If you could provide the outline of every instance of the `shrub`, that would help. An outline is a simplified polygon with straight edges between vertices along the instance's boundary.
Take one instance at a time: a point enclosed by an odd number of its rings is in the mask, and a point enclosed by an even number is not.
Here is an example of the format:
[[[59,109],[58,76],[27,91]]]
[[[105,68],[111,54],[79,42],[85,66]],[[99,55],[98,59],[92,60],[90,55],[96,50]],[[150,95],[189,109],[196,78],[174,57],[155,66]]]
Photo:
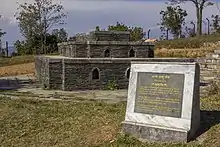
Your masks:
[[[112,80],[108,81],[106,89],[109,90],[114,90],[118,89],[118,86],[115,80]]]
[[[208,95],[220,95],[220,81],[219,80],[215,80],[215,82],[214,80],[210,86],[209,85],[208,91]]]

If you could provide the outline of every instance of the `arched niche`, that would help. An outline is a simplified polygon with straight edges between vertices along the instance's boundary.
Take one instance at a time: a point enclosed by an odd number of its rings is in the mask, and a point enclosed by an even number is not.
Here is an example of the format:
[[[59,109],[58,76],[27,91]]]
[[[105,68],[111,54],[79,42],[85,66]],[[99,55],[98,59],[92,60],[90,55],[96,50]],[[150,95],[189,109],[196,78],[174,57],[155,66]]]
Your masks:
[[[125,73],[126,78],[129,79],[130,77],[130,68],[127,68],[126,72]]]
[[[110,57],[110,50],[108,49],[107,48],[104,52],[104,57]]]
[[[132,57],[130,58],[135,57],[135,53],[134,49],[130,49],[129,53],[129,57]]]
[[[100,70],[98,68],[94,68],[92,71],[91,76],[92,80],[96,80],[100,79]]]

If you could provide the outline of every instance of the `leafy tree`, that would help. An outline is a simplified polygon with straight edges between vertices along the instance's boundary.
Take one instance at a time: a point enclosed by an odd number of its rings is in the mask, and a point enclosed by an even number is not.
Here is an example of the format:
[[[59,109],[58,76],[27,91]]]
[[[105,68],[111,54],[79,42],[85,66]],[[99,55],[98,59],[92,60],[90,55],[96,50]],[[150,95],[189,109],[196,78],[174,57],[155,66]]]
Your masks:
[[[168,1],[172,3],[170,4],[178,4],[186,2],[190,2],[194,4],[196,9],[197,25],[197,36],[203,35],[202,34],[202,26],[203,12],[204,8],[205,8],[214,4],[211,2],[209,1],[211,0],[169,0]]]
[[[186,11],[180,8],[182,7],[178,6],[174,7],[170,6],[167,6],[166,10],[162,10],[160,13],[162,16],[160,26],[161,24],[161,30],[164,31],[167,29],[169,29],[169,31],[173,34],[174,38],[176,38],[180,37],[181,33],[182,25],[184,25],[185,21],[185,18],[187,15]]]
[[[0,40],[1,42],[1,37],[5,35],[6,33],[5,31],[4,33],[0,27]],[[0,19],[2,17],[0,14]]]
[[[1,44],[1,37],[3,37],[6,33],[5,31],[4,33],[0,27],[0,46]],[[2,17],[0,14],[0,19]],[[1,45],[0,47],[1,49]]]
[[[220,20],[220,16],[218,15],[212,15],[212,27],[213,33],[220,33],[220,26],[219,22]]]
[[[143,28],[139,27],[130,27],[122,23],[117,22],[116,25],[112,25],[108,26],[108,30],[110,31],[114,30],[115,31],[129,31],[131,34],[131,41],[138,41],[142,39],[143,39],[143,38],[146,34],[143,30]]]
[[[30,4],[26,3],[22,4],[19,4],[18,11],[15,15],[15,16],[18,21],[18,26],[19,24],[21,34],[24,36],[29,44],[32,44],[36,38],[36,36],[41,37],[41,41],[39,43],[37,48],[42,48],[44,53],[45,52],[46,38],[49,31],[53,26],[58,24],[62,24],[64,23],[64,19],[66,15],[63,11],[64,7],[59,3],[52,3],[52,0],[34,0],[34,3]],[[42,50],[38,51],[37,49],[38,54]]]
[[[108,28],[109,31],[129,31],[129,26],[126,26],[125,24],[117,22],[116,25],[109,25]]]
[[[2,50],[2,42],[1,37],[3,37],[6,33],[5,31],[4,33],[0,27],[0,56],[5,56],[5,52],[3,48]],[[0,17],[1,19],[1,14]]]
[[[52,35],[56,36],[57,40],[58,43],[65,42],[67,41],[68,37],[68,35],[65,29],[63,28],[59,29],[55,29],[52,31]]]
[[[195,28],[193,28],[186,26],[185,29],[185,36],[191,37],[195,37],[196,35],[194,29]]]
[[[29,53],[27,52],[31,50],[26,49],[27,45],[25,42],[26,41],[22,41],[18,40],[14,43],[14,46],[16,49],[18,55],[22,55],[31,54]]]
[[[97,31],[100,31],[100,27],[98,26],[97,25],[95,30]]]
[[[21,41],[17,40],[14,44],[15,49],[16,48],[18,56],[19,55],[35,54],[36,52],[36,50],[38,45],[41,41],[41,36],[34,36],[32,41],[31,44],[29,42],[25,41]],[[52,35],[48,33],[46,37],[46,41],[45,46],[48,54],[49,53],[53,53],[58,51],[57,40],[57,36],[53,35]]]

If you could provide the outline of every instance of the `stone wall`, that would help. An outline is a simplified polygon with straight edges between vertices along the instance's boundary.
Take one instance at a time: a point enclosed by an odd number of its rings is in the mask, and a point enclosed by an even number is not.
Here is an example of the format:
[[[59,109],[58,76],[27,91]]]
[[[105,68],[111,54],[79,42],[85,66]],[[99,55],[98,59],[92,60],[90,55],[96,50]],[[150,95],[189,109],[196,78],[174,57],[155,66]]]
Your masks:
[[[70,37],[70,41],[75,41],[79,42],[84,41],[128,41],[126,42],[130,41],[130,32],[126,31],[93,31],[89,33],[81,33],[77,34],[73,37]]]
[[[152,61],[159,62],[169,62],[171,59],[141,58],[126,58],[128,59],[120,58],[89,58],[91,59],[86,58],[82,59],[83,58],[71,58],[59,56],[42,56],[35,59],[46,63],[42,63],[41,65],[48,65],[48,67],[44,66],[40,67],[43,69],[37,71],[37,72],[48,71],[49,74],[44,74],[36,73],[42,76],[38,78],[41,79],[43,75],[43,79],[49,79],[47,83],[43,81],[42,86],[45,86],[45,83],[50,85],[47,85],[49,89],[57,89],[70,91],[71,90],[106,89],[110,81],[114,81],[117,87],[121,89],[126,89],[128,85],[129,80],[128,79],[128,74],[130,74],[129,70],[131,61],[142,61],[147,62],[145,61],[152,62]],[[178,62],[193,62],[193,59],[172,59],[172,61]],[[92,79],[92,75],[94,72],[94,70],[97,70],[99,74],[99,79]]]
[[[154,45],[153,43],[141,42],[128,42],[108,41],[89,41],[79,42],[74,41],[70,42],[66,42],[58,44],[58,49],[60,54],[67,57],[88,58],[86,57],[95,58],[105,58],[105,51],[108,50],[110,51],[110,57],[113,58],[129,58],[129,54],[132,49],[135,53],[135,57],[140,58],[148,58],[154,57]]]
[[[43,58],[39,56],[38,55],[35,59],[35,70],[36,76],[39,82],[42,86],[44,88],[49,88],[50,83],[49,82],[49,74],[50,76],[49,69],[49,59],[47,57]]]
[[[100,41],[128,41],[126,42],[130,41],[130,32],[120,31],[92,31],[94,32],[90,32],[91,40]]]
[[[49,89],[53,89],[58,90],[64,88],[62,87],[63,79],[63,65],[62,61],[64,60],[60,59],[55,59],[51,60],[50,58],[49,63],[49,77],[48,75],[49,79]]]

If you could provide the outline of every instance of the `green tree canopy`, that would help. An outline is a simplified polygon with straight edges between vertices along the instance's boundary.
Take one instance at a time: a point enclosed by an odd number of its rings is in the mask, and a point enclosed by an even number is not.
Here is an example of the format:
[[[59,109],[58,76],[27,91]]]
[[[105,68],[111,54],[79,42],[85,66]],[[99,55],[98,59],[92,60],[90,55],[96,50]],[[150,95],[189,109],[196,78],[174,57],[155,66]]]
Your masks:
[[[168,0],[170,3],[176,5],[174,4],[178,4],[186,2],[190,2],[194,5],[196,9],[197,25],[197,36],[203,35],[202,34],[202,26],[203,12],[204,8],[208,7],[209,6],[213,5],[212,1],[211,3],[210,0]]]
[[[3,31],[0,27],[0,40],[1,42],[1,37],[5,35],[6,33],[7,32],[3,32]],[[2,17],[0,14],[0,19]]]
[[[15,15],[16,19],[17,19],[21,34],[23,35],[28,43],[29,44],[35,43],[34,39],[35,39],[40,36],[41,40],[37,46],[39,46],[36,48],[40,48],[44,51],[46,43],[46,38],[49,30],[55,25],[62,24],[64,23],[64,19],[66,15],[63,11],[64,7],[59,3],[53,3],[52,0],[34,0],[34,3],[29,4],[25,2],[24,4],[19,4],[18,11]],[[37,52],[41,52],[41,49],[40,51]]]
[[[161,16],[161,21],[160,26],[161,24],[161,30],[164,31],[168,28],[173,35],[175,39],[176,38],[180,37],[181,33],[182,25],[184,25],[185,21],[185,18],[187,15],[186,11],[180,8],[182,7],[178,6],[174,7],[170,6],[167,6],[166,10],[163,10],[159,13],[163,16]]]
[[[114,30],[115,31],[129,31],[131,33],[131,37],[130,40],[133,41],[138,41],[142,40],[145,36],[146,34],[143,30],[143,28],[139,27],[135,26],[137,27],[131,27],[126,25],[122,23],[117,22],[116,25],[110,25],[108,26],[108,30],[110,31]]]
[[[220,23],[219,25],[220,20],[220,16],[218,15],[212,15],[212,29],[213,33],[220,33]]]
[[[65,42],[66,42],[68,38],[68,34],[64,28],[60,28],[62,29],[55,29],[52,31],[52,35],[56,36],[57,40],[58,43]]]

